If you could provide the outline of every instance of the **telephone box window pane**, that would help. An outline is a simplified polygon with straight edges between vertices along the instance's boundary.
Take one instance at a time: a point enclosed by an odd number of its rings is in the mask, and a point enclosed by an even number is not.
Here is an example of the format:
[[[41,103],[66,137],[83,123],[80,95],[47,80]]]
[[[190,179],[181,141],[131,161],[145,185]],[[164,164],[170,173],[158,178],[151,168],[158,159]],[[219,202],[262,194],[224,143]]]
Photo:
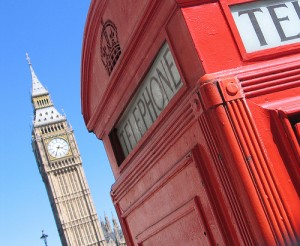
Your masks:
[[[170,101],[183,85],[182,81],[169,47],[166,42],[159,51],[152,65],[143,80],[143,81],[127,107],[116,127],[117,138],[124,153],[125,158],[130,153],[142,137],[148,130],[168,104]]]
[[[271,0],[269,1],[257,1],[249,3],[233,5],[230,8],[231,12],[245,48],[248,53],[286,45],[300,42],[300,0]]]

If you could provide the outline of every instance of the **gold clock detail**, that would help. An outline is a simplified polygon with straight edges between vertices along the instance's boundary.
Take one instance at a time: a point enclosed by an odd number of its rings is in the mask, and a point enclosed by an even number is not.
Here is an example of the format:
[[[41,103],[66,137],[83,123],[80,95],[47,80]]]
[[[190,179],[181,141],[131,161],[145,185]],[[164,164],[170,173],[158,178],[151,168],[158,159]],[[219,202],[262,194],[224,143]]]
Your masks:
[[[61,158],[67,155],[69,151],[70,148],[69,145],[65,139],[61,138],[54,138],[49,142],[47,147],[48,151],[49,154],[53,157],[57,158]]]

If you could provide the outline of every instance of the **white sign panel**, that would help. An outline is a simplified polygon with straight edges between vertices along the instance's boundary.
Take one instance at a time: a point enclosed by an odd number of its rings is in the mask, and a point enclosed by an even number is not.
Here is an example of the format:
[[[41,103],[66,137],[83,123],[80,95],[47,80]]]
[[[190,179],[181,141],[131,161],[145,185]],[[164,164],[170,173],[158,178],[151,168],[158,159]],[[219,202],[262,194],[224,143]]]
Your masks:
[[[134,147],[151,126],[173,97],[183,85],[177,68],[169,47],[167,43],[165,43],[157,55],[155,60],[135,95],[134,96],[116,127],[117,131],[117,136],[125,156],[127,156]]]
[[[267,49],[300,42],[300,0],[270,0],[266,1],[258,1],[249,3],[233,5],[230,9],[239,32],[244,45],[247,52],[252,52]]]

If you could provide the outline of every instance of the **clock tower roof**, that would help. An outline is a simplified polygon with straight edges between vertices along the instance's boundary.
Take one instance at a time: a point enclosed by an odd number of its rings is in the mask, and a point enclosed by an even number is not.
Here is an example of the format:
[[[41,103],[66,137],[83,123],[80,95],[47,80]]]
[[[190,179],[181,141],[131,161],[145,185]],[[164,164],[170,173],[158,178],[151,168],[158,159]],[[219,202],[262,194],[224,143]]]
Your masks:
[[[32,80],[32,97],[37,96],[49,94],[47,90],[45,88],[41,83],[35,73],[32,66],[28,53],[26,53],[26,58],[28,62],[30,68]]]
[[[32,79],[32,101],[34,109],[35,116],[34,117],[34,126],[36,127],[50,124],[66,120],[66,117],[59,113],[52,103],[49,93],[42,84],[39,80],[34,71],[31,63],[30,60],[28,53],[26,53],[27,60],[29,65]]]

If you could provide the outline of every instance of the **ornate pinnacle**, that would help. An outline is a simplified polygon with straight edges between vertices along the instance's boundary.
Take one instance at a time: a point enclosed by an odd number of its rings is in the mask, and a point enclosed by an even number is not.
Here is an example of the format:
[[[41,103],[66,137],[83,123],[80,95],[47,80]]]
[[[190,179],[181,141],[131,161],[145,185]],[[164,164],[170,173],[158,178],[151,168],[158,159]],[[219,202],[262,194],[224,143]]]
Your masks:
[[[26,60],[27,60],[29,65],[31,65],[31,63],[30,58],[28,53],[26,51]]]

